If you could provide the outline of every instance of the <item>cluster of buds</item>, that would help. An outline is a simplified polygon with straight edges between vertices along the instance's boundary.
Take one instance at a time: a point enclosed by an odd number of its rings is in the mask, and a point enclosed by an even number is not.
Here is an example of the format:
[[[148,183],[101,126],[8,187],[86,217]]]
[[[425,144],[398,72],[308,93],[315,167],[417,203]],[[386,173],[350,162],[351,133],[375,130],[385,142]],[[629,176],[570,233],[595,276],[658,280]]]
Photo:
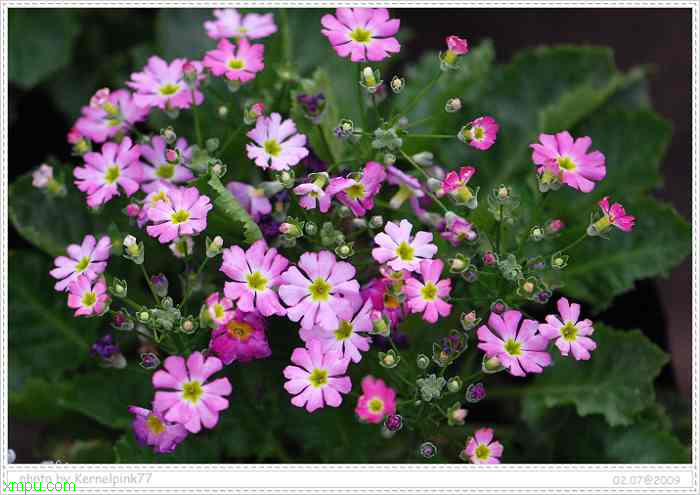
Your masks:
[[[423,378],[419,378],[416,380],[416,384],[423,401],[428,402],[440,399],[442,396],[443,390],[447,382],[445,378],[441,376],[437,376],[436,374],[431,374]]]

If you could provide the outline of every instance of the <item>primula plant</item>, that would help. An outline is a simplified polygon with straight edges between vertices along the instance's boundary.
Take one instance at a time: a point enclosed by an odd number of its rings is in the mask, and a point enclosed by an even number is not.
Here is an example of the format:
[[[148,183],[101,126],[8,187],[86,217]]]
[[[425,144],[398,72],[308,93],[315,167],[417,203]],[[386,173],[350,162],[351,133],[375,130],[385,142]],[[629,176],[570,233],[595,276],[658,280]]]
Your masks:
[[[639,279],[664,274],[690,251],[689,226],[672,209],[649,196],[660,180],[659,163],[669,137],[669,126],[648,108],[643,71],[617,72],[608,49],[565,46],[525,51],[507,65],[496,65],[489,41],[474,46],[466,33],[445,33],[444,49],[398,71],[404,39],[399,18],[384,8],[339,8],[334,11],[162,11],[160,49],[148,54],[121,85],[95,90],[66,136],[74,154],[70,163],[49,161],[10,185],[10,219],[19,233],[54,259],[24,251],[10,254],[10,411],[35,420],[60,423],[73,445],[118,462],[326,461],[345,462],[686,462],[687,450],[671,431],[669,416],[654,397],[654,381],[668,357],[639,332],[612,329],[596,316]],[[90,417],[97,426],[74,426],[76,417]]]

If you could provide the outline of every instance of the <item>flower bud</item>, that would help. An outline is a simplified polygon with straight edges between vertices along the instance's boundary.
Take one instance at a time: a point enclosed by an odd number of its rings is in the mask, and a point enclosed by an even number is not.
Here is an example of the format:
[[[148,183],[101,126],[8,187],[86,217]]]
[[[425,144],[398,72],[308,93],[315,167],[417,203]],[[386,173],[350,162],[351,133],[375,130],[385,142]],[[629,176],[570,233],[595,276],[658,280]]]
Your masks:
[[[193,334],[197,330],[198,326],[198,322],[193,317],[189,316],[180,322],[180,331],[186,334]]]
[[[373,326],[373,333],[380,335],[385,336],[389,335],[390,329],[389,323],[387,319],[381,312],[377,310],[373,310],[370,314],[370,318],[372,322]]]
[[[485,387],[482,382],[470,384],[467,388],[465,395],[466,401],[472,403],[476,403],[484,399],[486,395],[486,391]]]
[[[392,90],[395,94],[398,94],[402,92],[405,88],[405,79],[398,76],[394,75],[390,82],[390,86]]]
[[[160,360],[157,355],[151,352],[145,352],[140,355],[140,360],[139,365],[145,369],[150,370],[156,369],[160,364]]]
[[[547,230],[551,233],[556,233],[560,231],[565,227],[565,223],[560,219],[553,219],[548,222],[547,226]]]
[[[395,368],[399,364],[400,360],[400,356],[396,354],[396,352],[392,349],[391,349],[385,353],[381,352],[378,353],[379,363],[382,367],[389,369]]]
[[[475,327],[482,320],[477,316],[476,311],[473,310],[469,312],[463,312],[460,316],[460,322],[464,331],[468,331]]]
[[[123,243],[124,251],[123,256],[137,264],[142,264],[144,260],[145,249],[142,242],[137,242],[136,238],[132,235],[128,235],[124,238]]]
[[[39,168],[32,173],[32,185],[37,188],[46,188],[51,180],[53,179],[53,167],[46,164],[41,164]]]
[[[487,374],[494,374],[499,372],[503,370],[504,368],[501,362],[496,355],[489,358],[487,358],[485,354],[482,363],[482,371]]]
[[[564,255],[560,253],[555,253],[551,258],[550,264],[552,269],[557,270],[561,270],[565,268],[568,264],[569,257],[568,255]]]
[[[227,167],[221,160],[217,159],[209,160],[209,172],[214,175],[220,178],[226,175]]]
[[[544,304],[548,302],[552,295],[552,292],[548,290],[544,289],[538,292],[535,298],[535,301],[541,304]]]
[[[118,278],[114,278],[108,288],[109,292],[115,297],[119,298],[123,298],[127,296],[128,289],[127,282]]]
[[[384,156],[384,164],[387,165],[394,165],[396,161],[397,158],[395,154],[387,152]]]
[[[284,235],[294,238],[300,237],[303,235],[300,228],[296,224],[292,223],[284,222],[279,227],[279,232]]]
[[[183,236],[175,239],[169,246],[170,249],[174,256],[178,258],[183,258],[191,255],[193,251],[193,247],[194,243],[191,237],[187,236]]]
[[[498,262],[498,258],[496,254],[491,251],[487,251],[483,253],[482,258],[484,265],[489,266],[496,264]]]
[[[223,238],[220,236],[215,236],[213,240],[210,240],[207,236],[206,243],[206,256],[209,258],[213,258],[217,256],[221,253],[223,246]]]
[[[138,217],[141,211],[141,207],[138,204],[134,203],[129,203],[125,209],[125,211],[126,215],[131,218],[135,218]]]
[[[114,329],[122,331],[129,331],[133,330],[134,326],[134,322],[130,315],[126,309],[122,309],[114,313],[110,324]]]
[[[492,303],[490,307],[490,311],[496,314],[500,315],[504,313],[508,308],[507,306],[502,300],[498,299]]]
[[[169,126],[165,128],[160,130],[160,135],[165,139],[166,143],[170,145],[174,144],[177,139],[177,136],[175,132],[172,127],[173,126]]]
[[[219,147],[220,142],[218,138],[214,137],[213,137],[206,140],[205,143],[206,150],[210,153],[212,153],[216,151]]]
[[[223,105],[222,105],[218,107],[217,112],[218,116],[222,119],[226,119],[228,115],[229,111],[227,106]]]
[[[191,61],[187,61],[182,67],[184,78],[187,83],[191,86],[197,80],[198,72],[196,67]]]
[[[381,228],[384,224],[384,220],[382,216],[378,215],[375,215],[370,218],[369,224],[370,228],[377,229]]]
[[[385,426],[389,431],[396,432],[402,429],[403,425],[403,417],[397,414],[393,414],[386,417],[384,423]]]
[[[151,284],[156,294],[160,297],[165,297],[168,292],[169,283],[167,278],[164,274],[160,273],[161,274],[151,275]]]
[[[450,269],[450,272],[455,273],[460,273],[464,271],[469,266],[467,262],[464,258],[456,257],[458,258],[453,258],[448,260],[449,265]]]
[[[335,130],[335,133],[338,138],[343,139],[349,137],[353,134],[354,130],[354,124],[352,120],[346,119],[341,119],[341,120]]]
[[[536,242],[543,240],[545,236],[545,232],[543,228],[539,226],[536,226],[532,227],[529,234],[531,239]]]
[[[433,458],[437,453],[437,447],[431,442],[423,442],[419,447],[419,454],[426,459]]]
[[[459,111],[462,107],[462,103],[460,99],[456,97],[447,100],[447,101],[444,108],[447,113],[454,113]]]
[[[378,69],[374,70],[370,67],[366,66],[361,72],[361,77],[360,84],[370,93],[375,93],[383,81],[381,79],[380,73]]]
[[[350,257],[354,254],[353,243],[348,243],[346,244],[342,244],[336,247],[335,253],[338,257],[342,259],[346,259]]]
[[[467,40],[457,37],[459,36],[451,35],[446,38],[447,51],[440,56],[441,64],[440,68],[444,71],[457,69],[457,65],[456,63],[459,56],[465,54],[469,51]]]
[[[458,376],[454,376],[447,381],[447,385],[446,386],[448,391],[452,393],[455,393],[459,391],[462,387],[463,383],[462,379]]]
[[[418,368],[422,370],[427,369],[430,364],[430,360],[427,356],[423,354],[419,354],[416,359],[416,364]]]
[[[244,112],[244,124],[250,125],[256,122],[258,118],[264,115],[265,105],[261,102],[255,102],[246,108]]]
[[[151,319],[150,314],[148,310],[144,309],[144,310],[139,311],[136,313],[136,317],[138,321],[142,323],[146,323],[150,321]]]
[[[316,223],[310,221],[306,221],[304,225],[304,231],[306,235],[311,236],[315,236],[318,232],[318,227]]]
[[[462,273],[462,278],[468,283],[473,283],[477,281],[478,279],[478,272],[475,268],[475,267],[470,266],[467,270]]]
[[[467,409],[461,407],[461,403],[457,402],[447,410],[447,418],[449,426],[460,426],[464,425],[468,413]]]

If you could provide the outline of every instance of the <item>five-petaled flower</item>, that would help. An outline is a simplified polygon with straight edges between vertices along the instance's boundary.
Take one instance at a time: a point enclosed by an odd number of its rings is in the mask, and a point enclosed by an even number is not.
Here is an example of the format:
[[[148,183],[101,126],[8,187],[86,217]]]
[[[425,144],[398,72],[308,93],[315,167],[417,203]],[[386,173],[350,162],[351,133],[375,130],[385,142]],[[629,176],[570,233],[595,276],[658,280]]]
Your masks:
[[[422,231],[417,232],[414,238],[411,238],[412,225],[408,220],[402,219],[398,226],[395,222],[387,222],[384,231],[379,233],[373,238],[378,247],[373,248],[372,253],[373,258],[380,263],[387,263],[394,271],[406,270],[416,272],[422,259],[431,259],[436,254],[438,249],[433,243],[433,233]]]
[[[179,443],[180,443],[187,437],[188,432],[182,424],[174,423],[166,421],[161,414],[152,411],[147,409],[131,405],[128,409],[130,413],[134,414],[134,418],[132,422],[132,428],[136,439],[140,445],[153,447],[153,452],[161,454],[173,452]]]
[[[244,312],[236,309],[226,324],[220,326],[213,330],[208,348],[227,365],[235,361],[242,362],[248,362],[254,359],[261,359],[271,356],[271,351],[266,336],[264,318],[257,312]]]
[[[336,52],[341,57],[350,57],[353,62],[370,61],[379,61],[391,55],[400,51],[400,44],[393,36],[398,32],[400,24],[399,19],[390,19],[388,10],[384,8],[337,8],[335,16],[328,14],[324,15],[321,20],[323,28],[321,32],[326,36]]]
[[[109,299],[107,292],[107,286],[104,278],[100,277],[92,284],[89,278],[84,275],[80,275],[68,285],[68,306],[72,309],[76,309],[74,316],[88,316],[99,315],[106,311]]]
[[[469,437],[464,450],[461,455],[464,459],[476,464],[499,464],[501,455],[503,451],[503,447],[501,443],[493,439],[493,429],[489,428],[482,428],[474,432],[473,437]]]
[[[628,232],[632,230],[635,224],[635,217],[627,214],[624,207],[619,203],[609,204],[609,197],[607,196],[599,200],[598,204],[604,215],[593,223],[589,228],[589,235],[596,235],[605,234],[614,226],[623,231]]]
[[[277,28],[274,22],[273,13],[264,14],[250,13],[242,15],[235,9],[214,9],[213,13],[217,20],[208,20],[203,23],[209,37],[214,39],[237,38],[245,38],[254,39],[266,37],[276,32]]]
[[[438,320],[438,316],[447,317],[450,313],[452,305],[444,301],[449,297],[451,289],[451,282],[450,278],[439,280],[444,266],[442,261],[438,259],[436,260],[424,260],[420,262],[420,272],[423,280],[421,283],[418,279],[411,277],[406,281],[403,290],[407,298],[407,304],[412,313],[423,313],[421,318],[430,323],[434,323]]]
[[[158,238],[161,243],[167,243],[180,236],[189,236],[198,234],[206,229],[208,212],[213,207],[208,197],[200,194],[196,187],[186,188],[171,188],[168,193],[168,200],[158,200],[156,205],[148,209],[148,219],[153,223],[146,228],[148,235]]]
[[[257,119],[255,128],[248,132],[247,136],[253,140],[255,144],[246,144],[247,157],[255,161],[256,165],[264,169],[270,168],[277,171],[287,170],[298,163],[309,154],[309,150],[305,147],[307,140],[306,135],[297,133],[295,123],[290,119],[282,121],[281,115],[275,112],[269,116],[262,116]]]
[[[185,77],[185,65],[189,63],[188,67],[193,67],[198,75],[203,70],[200,62],[190,62],[182,58],[175,59],[169,64],[158,56],[151,56],[142,72],[131,74],[131,81],[126,82],[128,86],[135,90],[134,101],[138,106],[147,108],[156,107],[166,110],[189,108],[193,104],[198,105],[202,103],[203,97],[196,81],[194,89],[190,88]],[[197,75],[197,79],[203,76]]]
[[[77,279],[81,275],[85,276],[91,281],[96,279],[98,275],[105,271],[110,254],[112,241],[108,236],[103,236],[97,241],[93,235],[86,235],[83,240],[81,245],[75,244],[70,244],[67,248],[67,252],[68,256],[59,256],[54,259],[55,268],[50,271],[50,275],[58,280],[53,288],[58,291],[65,291],[70,283]]]
[[[591,337],[595,332],[590,319],[579,320],[581,306],[575,303],[569,304],[568,299],[561,297],[556,304],[560,315],[547,315],[544,320],[548,323],[539,325],[539,333],[548,339],[556,339],[555,344],[563,356],[568,356],[570,352],[576,360],[590,360],[590,351],[596,350],[596,344]]]
[[[229,80],[244,83],[249,81],[255,78],[257,72],[263,70],[264,66],[263,57],[264,45],[260,44],[250,44],[245,38],[240,40],[237,47],[225,38],[220,40],[215,50],[208,51],[205,55],[203,62],[204,67],[210,68],[213,75],[218,76],[224,75]]]

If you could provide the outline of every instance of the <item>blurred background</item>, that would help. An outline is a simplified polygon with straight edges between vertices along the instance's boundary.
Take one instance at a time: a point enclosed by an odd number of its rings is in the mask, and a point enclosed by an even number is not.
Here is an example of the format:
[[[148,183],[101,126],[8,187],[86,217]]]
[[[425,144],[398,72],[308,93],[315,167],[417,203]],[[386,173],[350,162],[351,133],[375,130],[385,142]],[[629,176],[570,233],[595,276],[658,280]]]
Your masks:
[[[417,58],[424,52],[444,49],[444,35],[453,33],[467,37],[473,45],[485,38],[493,39],[498,62],[507,62],[517,50],[538,45],[568,43],[610,46],[614,50],[617,66],[624,71],[634,66],[648,66],[651,75],[649,85],[653,108],[673,124],[673,137],[662,167],[666,185],[655,194],[673,205],[688,220],[691,214],[691,10],[684,9],[394,9],[394,16],[401,18],[405,39],[398,67]],[[10,30],[27,30],[22,46],[10,44],[11,55],[9,97],[9,181],[37,166],[49,156],[68,161],[70,152],[65,136],[81,108],[98,87],[121,87],[132,71],[141,68],[147,56],[157,50],[158,30],[158,11],[149,9],[67,9],[59,11],[24,11],[10,17]],[[673,271],[667,279],[642,281],[630,292],[617,298],[614,304],[600,318],[621,329],[639,328],[652,340],[671,354],[672,366],[665,368],[660,380],[678,390],[682,407],[688,407],[691,381],[691,263],[689,259]],[[11,418],[10,443],[26,459],[31,456],[32,429],[22,425],[21,418]],[[10,226],[9,249],[29,247]],[[43,49],[46,39],[57,40],[49,52]]]

